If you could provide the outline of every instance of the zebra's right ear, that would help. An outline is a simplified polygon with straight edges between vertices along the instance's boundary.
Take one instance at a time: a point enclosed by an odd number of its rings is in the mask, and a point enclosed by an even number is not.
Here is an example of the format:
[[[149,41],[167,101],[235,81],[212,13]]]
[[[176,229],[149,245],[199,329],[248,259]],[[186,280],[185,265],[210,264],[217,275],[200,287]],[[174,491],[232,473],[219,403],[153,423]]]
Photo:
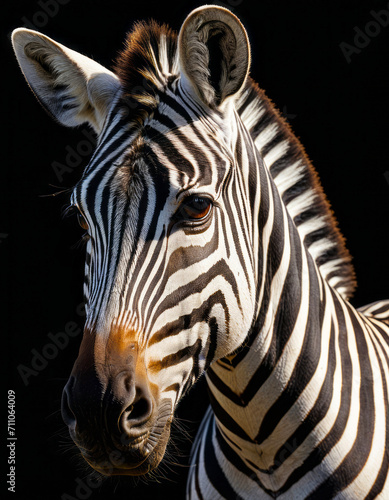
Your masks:
[[[248,38],[245,29],[237,17],[230,10],[216,6],[204,6],[192,11],[184,22],[179,33],[178,44],[181,78],[183,85],[196,93],[203,103],[212,108],[219,108],[224,101],[238,93],[243,86],[248,75],[250,63],[250,48]]]
[[[119,79],[110,71],[91,59],[56,42],[43,34],[29,29],[19,28],[12,33],[12,44],[21,69],[29,85],[39,101],[48,112],[52,116],[65,126],[73,127],[85,122],[89,122],[98,134],[101,131],[106,115],[115,96],[120,87]]]

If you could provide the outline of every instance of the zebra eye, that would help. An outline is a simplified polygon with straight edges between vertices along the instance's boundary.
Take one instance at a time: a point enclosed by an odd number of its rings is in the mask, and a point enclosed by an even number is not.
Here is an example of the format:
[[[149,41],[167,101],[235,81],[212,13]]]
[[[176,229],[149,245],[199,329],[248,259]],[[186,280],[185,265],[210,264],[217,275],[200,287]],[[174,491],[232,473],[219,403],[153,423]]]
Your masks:
[[[200,220],[205,218],[209,213],[211,209],[212,205],[212,201],[210,198],[193,195],[185,199],[181,206],[180,211],[183,218],[193,220]]]
[[[82,229],[88,230],[89,228],[88,224],[84,217],[83,217],[81,213],[77,213],[77,216],[78,222]]]

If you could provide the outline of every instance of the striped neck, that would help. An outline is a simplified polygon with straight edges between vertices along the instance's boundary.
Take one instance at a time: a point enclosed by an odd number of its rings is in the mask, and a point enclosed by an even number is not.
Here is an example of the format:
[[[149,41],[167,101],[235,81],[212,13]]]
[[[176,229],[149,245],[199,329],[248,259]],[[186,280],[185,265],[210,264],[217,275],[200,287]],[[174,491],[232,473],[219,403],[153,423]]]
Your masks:
[[[312,257],[301,240],[299,233],[287,211],[271,176],[257,153],[251,157],[250,173],[251,183],[255,175],[258,187],[254,207],[258,208],[252,219],[258,223],[257,231],[251,232],[258,235],[257,250],[257,299],[258,309],[253,326],[240,350],[232,355],[213,363],[207,373],[207,377],[212,405],[218,425],[218,431],[222,445],[230,448],[230,453],[239,455],[233,458],[253,471],[263,471],[272,485],[277,481],[277,468],[283,469],[280,478],[288,477],[284,467],[295,446],[293,436],[316,399],[322,383],[318,379],[324,374],[323,363],[327,363],[329,338],[331,333],[331,308],[326,308],[326,294],[338,296],[322,278]],[[288,463],[286,467],[294,467],[293,463]],[[327,345],[327,355],[322,347]]]

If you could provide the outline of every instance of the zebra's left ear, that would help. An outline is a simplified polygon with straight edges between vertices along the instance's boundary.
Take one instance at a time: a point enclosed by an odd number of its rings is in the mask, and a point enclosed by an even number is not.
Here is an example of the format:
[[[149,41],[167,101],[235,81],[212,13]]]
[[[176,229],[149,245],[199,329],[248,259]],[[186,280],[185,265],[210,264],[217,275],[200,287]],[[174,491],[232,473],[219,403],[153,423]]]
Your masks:
[[[91,59],[61,44],[38,32],[29,29],[19,28],[12,33],[12,44],[21,69],[28,83],[38,100],[49,113],[53,117],[65,126],[74,127],[88,121],[98,134],[101,131],[105,118],[112,102],[120,86],[119,79],[110,71]]]
[[[245,29],[237,17],[227,9],[216,6],[204,6],[192,11],[184,22],[179,33],[178,45],[181,76],[184,86],[191,87],[205,104],[212,108],[218,108],[227,98],[237,94],[244,84],[249,72],[250,60],[250,48],[248,38]]]

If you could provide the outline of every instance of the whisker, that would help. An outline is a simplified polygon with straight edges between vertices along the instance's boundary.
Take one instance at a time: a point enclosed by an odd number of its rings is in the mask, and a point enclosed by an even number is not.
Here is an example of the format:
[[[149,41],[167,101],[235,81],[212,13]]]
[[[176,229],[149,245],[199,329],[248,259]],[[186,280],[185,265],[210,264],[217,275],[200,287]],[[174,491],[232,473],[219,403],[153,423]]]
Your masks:
[[[73,189],[72,187],[68,188],[62,189],[58,186],[53,185],[49,184],[51,187],[55,187],[56,188],[61,189],[61,190],[54,193],[44,194],[38,195],[38,197],[55,197],[62,194],[71,192]]]

